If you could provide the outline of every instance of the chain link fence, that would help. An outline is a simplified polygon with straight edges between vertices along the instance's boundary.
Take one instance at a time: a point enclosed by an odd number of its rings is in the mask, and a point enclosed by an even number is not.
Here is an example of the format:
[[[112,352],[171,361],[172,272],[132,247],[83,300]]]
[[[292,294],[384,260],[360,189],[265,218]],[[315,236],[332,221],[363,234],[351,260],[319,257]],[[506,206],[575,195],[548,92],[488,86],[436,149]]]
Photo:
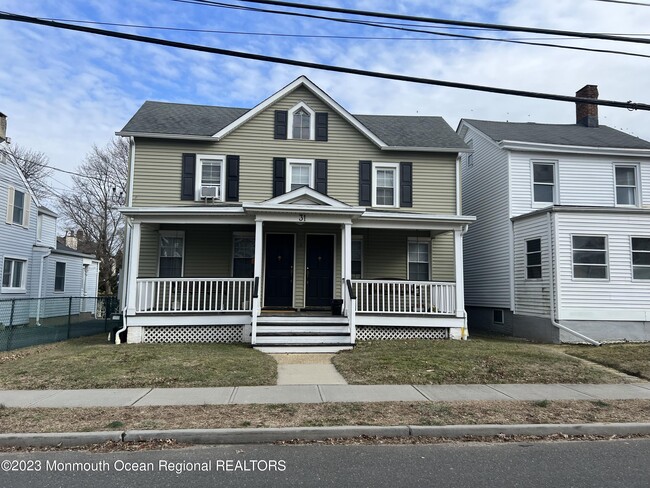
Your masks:
[[[104,332],[109,332],[114,326],[111,321],[112,314],[119,313],[117,297],[51,297],[49,298],[33,299],[25,298],[0,300],[0,351],[6,351],[35,345],[55,342],[77,337],[92,335]]]

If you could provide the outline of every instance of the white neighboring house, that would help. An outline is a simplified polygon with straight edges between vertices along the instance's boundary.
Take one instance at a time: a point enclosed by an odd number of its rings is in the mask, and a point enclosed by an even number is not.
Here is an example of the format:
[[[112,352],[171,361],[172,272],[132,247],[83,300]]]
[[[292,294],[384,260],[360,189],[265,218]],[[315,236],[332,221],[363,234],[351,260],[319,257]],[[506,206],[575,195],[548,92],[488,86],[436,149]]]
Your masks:
[[[650,143],[614,129],[598,125],[597,105],[578,102],[576,124],[546,124],[499,122],[461,119],[457,132],[475,152],[462,156],[462,189],[463,211],[478,217],[465,238],[465,274],[466,300],[470,329],[485,329],[546,342],[650,341]],[[596,85],[586,85],[575,96],[594,99],[599,96]]]
[[[42,318],[68,314],[67,300],[49,300],[55,298],[80,297],[97,297],[99,261],[92,255],[84,254],[57,244],[56,231],[57,214],[41,205],[29,186],[21,171],[6,157],[3,146],[7,143],[4,133],[0,131],[0,215],[6,215],[5,224],[0,227],[0,263],[2,274],[0,285],[0,301],[16,299],[12,324],[39,323]],[[94,300],[74,300],[72,313],[95,312]],[[48,298],[38,305],[24,299]],[[2,306],[1,322],[6,323],[9,319]],[[0,127],[6,127],[5,118],[0,113]]]

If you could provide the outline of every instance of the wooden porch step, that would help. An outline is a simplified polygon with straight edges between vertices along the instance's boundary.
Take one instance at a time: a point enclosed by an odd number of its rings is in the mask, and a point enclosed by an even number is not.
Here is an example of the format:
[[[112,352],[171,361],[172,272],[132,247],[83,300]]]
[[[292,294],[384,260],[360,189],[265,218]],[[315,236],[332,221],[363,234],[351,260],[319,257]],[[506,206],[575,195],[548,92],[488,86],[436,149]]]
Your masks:
[[[307,335],[314,334],[316,335],[345,334],[349,335],[349,329],[347,325],[324,325],[320,324],[316,325],[258,325],[257,330],[257,335],[267,335],[271,334],[276,335],[288,334],[291,335],[300,334]]]
[[[343,316],[317,316],[313,317],[297,316],[266,316],[262,315],[258,317],[258,325],[270,324],[287,325],[294,325],[298,324],[302,325],[321,324],[348,324],[348,318]]]
[[[270,354],[331,354],[346,350],[350,350],[354,347],[349,344],[344,345],[335,345],[321,346],[309,345],[305,346],[295,345],[286,346],[280,345],[276,345],[254,346],[254,349]]]
[[[351,340],[349,334],[333,335],[289,335],[285,334],[279,335],[260,335],[258,334],[256,338],[256,346],[261,345],[298,345],[303,346],[310,345],[314,346],[323,345],[350,345]]]

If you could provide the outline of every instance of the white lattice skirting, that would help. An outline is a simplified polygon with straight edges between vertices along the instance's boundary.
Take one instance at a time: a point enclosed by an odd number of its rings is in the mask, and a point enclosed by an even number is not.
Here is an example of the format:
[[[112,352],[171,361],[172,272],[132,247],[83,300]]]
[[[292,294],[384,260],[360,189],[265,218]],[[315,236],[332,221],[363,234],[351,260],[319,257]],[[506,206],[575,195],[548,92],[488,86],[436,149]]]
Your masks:
[[[361,341],[372,340],[414,339],[449,339],[449,328],[417,327],[383,327],[361,326],[357,328],[357,340]]]
[[[243,325],[223,325],[213,326],[208,325],[204,326],[167,326],[143,327],[143,338],[142,342],[147,343],[237,343],[242,342],[243,330]]]

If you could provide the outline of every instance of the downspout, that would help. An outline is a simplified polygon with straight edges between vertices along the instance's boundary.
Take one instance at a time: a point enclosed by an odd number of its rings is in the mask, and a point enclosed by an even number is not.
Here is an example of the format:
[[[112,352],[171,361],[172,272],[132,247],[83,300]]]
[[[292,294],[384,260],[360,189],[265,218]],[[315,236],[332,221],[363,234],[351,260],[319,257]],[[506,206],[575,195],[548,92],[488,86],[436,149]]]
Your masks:
[[[595,346],[600,346],[601,343],[582,334],[556,321],[555,316],[555,295],[554,288],[555,276],[554,255],[555,257],[552,235],[552,215],[553,211],[549,209],[548,216],[548,236],[550,255],[551,269],[551,273],[549,281],[550,295],[550,314],[551,324],[557,328],[570,334],[571,334],[588,343]]]
[[[127,329],[127,316],[126,312],[127,308],[127,296],[128,298],[127,288],[128,284],[125,280],[122,288],[122,294],[121,299],[122,309],[121,313],[123,321],[123,327],[115,332],[115,344],[121,344],[119,335]],[[131,265],[131,259],[127,252],[122,254],[124,255],[122,272],[119,279],[124,281],[129,275],[128,271]],[[126,235],[125,250],[130,250],[131,232],[128,232],[130,223],[130,219],[125,219],[126,225],[125,233]]]
[[[40,314],[42,294],[42,290],[44,267],[44,262],[47,257],[51,255],[52,249],[53,248],[49,248],[49,249],[41,258],[39,278],[38,297],[37,303],[36,318],[36,325],[40,327]]]

